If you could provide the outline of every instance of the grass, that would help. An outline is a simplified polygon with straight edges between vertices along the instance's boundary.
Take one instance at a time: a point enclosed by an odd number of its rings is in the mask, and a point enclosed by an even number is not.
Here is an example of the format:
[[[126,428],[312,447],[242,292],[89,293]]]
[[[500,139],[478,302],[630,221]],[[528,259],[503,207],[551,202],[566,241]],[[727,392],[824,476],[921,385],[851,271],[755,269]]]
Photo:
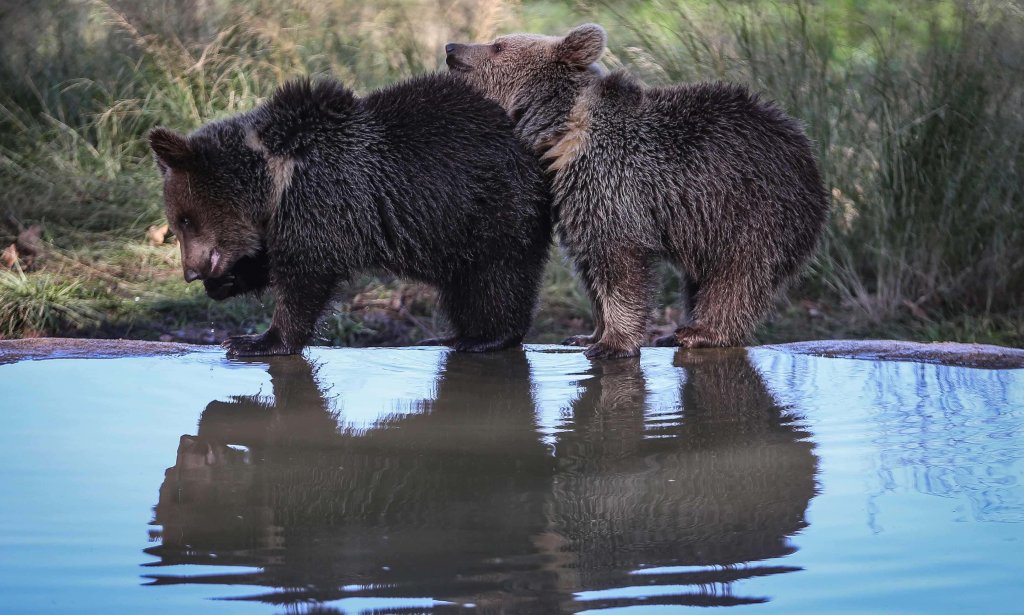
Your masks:
[[[3,300],[0,304],[0,335],[7,337],[22,335],[32,336],[45,332],[81,328],[98,323],[102,315],[92,307],[93,300],[78,282],[65,280],[49,274],[27,275],[17,266],[14,271],[0,271],[0,296]]]
[[[557,33],[585,20],[599,21],[610,31],[609,65],[629,69],[653,84],[712,78],[741,81],[773,98],[808,125],[833,197],[833,216],[818,258],[806,276],[780,300],[778,313],[756,332],[760,342],[832,337],[889,337],[1024,344],[1024,45],[1024,13],[1018,4],[991,0],[912,0],[897,11],[881,0],[764,1],[648,0],[583,7],[559,1],[443,0],[181,2],[166,10],[158,3],[108,1],[19,3],[0,0],[0,249],[31,223],[43,225],[45,250],[29,270],[0,271],[0,337],[52,334],[208,341],[266,326],[272,306],[255,299],[213,303],[195,286],[182,284],[176,248],[170,242],[151,244],[145,229],[163,223],[158,179],[145,144],[144,134],[156,124],[187,130],[213,119],[251,108],[287,77],[333,73],[361,92],[438,66],[447,40],[483,40],[500,31],[525,30]],[[321,325],[320,337],[337,344],[408,343],[444,328],[432,309],[430,289],[367,276],[353,281],[339,306]],[[566,265],[556,255],[547,275],[532,340],[550,342],[590,328],[588,304]],[[668,329],[677,316],[678,279],[666,268],[654,317],[654,328]]]

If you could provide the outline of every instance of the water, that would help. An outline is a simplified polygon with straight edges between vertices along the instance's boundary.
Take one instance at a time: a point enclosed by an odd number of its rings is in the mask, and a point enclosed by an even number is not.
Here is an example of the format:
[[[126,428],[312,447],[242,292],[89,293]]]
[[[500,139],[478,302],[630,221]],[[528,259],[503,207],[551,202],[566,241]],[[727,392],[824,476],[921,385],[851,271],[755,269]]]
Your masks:
[[[690,606],[793,612],[1024,613],[1024,370],[997,371],[799,356],[770,350],[675,353],[669,349],[645,349],[642,359],[589,364],[580,353],[535,346],[527,351],[469,357],[434,349],[309,350],[307,356],[228,362],[217,350],[172,357],[27,361],[0,366],[0,610],[7,612],[214,612],[275,613],[562,612],[669,613]]]

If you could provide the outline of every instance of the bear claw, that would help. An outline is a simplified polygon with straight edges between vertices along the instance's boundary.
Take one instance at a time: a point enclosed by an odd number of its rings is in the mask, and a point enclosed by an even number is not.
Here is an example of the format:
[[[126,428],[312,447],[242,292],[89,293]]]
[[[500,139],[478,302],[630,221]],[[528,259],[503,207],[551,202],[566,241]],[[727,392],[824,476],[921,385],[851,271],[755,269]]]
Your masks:
[[[288,348],[278,340],[277,336],[268,331],[264,334],[230,337],[220,344],[227,350],[227,355],[233,358],[242,357],[263,356],[295,354],[295,351]]]
[[[593,335],[575,335],[567,338],[562,342],[563,345],[574,346],[588,346],[598,341]]]
[[[636,357],[640,354],[639,349],[633,349],[616,347],[602,342],[597,342],[589,347],[584,353],[587,358],[592,360],[605,359],[618,359]]]
[[[674,333],[673,337],[677,340],[675,345],[687,348],[703,348],[716,346],[712,339],[701,329],[692,327],[682,327]]]
[[[438,337],[425,339],[417,342],[417,346],[451,346],[455,342],[455,338],[450,336],[451,337]]]

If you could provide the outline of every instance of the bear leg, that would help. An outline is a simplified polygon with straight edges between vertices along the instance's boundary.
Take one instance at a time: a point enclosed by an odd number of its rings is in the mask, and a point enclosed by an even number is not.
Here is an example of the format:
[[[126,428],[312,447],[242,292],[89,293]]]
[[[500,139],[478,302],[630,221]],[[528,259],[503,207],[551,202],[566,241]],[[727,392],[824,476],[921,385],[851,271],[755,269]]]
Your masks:
[[[654,345],[661,347],[674,347],[697,348],[713,347],[721,345],[712,337],[699,327],[685,326],[677,328],[671,335],[660,337],[654,340]]]
[[[522,343],[523,335],[513,335],[502,339],[481,340],[465,339],[458,340],[452,345],[455,351],[476,353],[498,351],[518,346]]]
[[[570,336],[563,341],[562,345],[579,346],[587,346],[600,341],[604,331],[603,315],[601,309],[601,303],[598,299],[593,277],[589,266],[582,262],[577,262],[576,267],[577,273],[580,277],[590,302],[595,330],[589,335],[582,334]]]
[[[472,352],[487,352],[505,349],[521,344],[530,325],[539,287],[539,272],[531,280],[528,273],[514,271],[510,265],[477,272],[467,272],[457,280],[440,288],[440,304],[452,326],[452,335],[440,339],[457,351]]]
[[[771,282],[772,276],[747,266],[734,266],[716,272],[706,280],[696,298],[692,325],[679,328],[673,336],[678,346],[689,348],[737,346],[749,339],[758,323],[771,304],[775,289]]]
[[[487,352],[501,350],[521,344],[522,337],[511,337],[502,339],[490,340],[475,340],[464,338],[458,338],[454,336],[430,338],[417,342],[417,346],[449,346],[458,351],[469,352]]]
[[[612,359],[638,356],[645,337],[650,308],[651,290],[651,264],[648,259],[631,254],[623,254],[604,261],[610,263],[606,268],[593,268],[596,294],[600,302],[603,321],[603,334],[600,340],[586,350],[585,355],[590,359]]]
[[[273,288],[275,299],[275,308],[270,327],[261,335],[230,337],[222,343],[229,357],[263,356],[296,354],[301,352],[312,336],[314,325],[329,301],[334,288],[334,277],[326,276],[316,279],[283,273],[275,278]]]
[[[689,325],[693,323],[696,298],[700,290],[700,285],[689,275],[684,272],[682,272],[684,289],[681,302],[684,313],[682,320],[683,324],[678,328],[672,334],[656,338],[653,342],[654,345],[660,347],[671,347],[680,346],[680,336],[685,329],[692,329]]]

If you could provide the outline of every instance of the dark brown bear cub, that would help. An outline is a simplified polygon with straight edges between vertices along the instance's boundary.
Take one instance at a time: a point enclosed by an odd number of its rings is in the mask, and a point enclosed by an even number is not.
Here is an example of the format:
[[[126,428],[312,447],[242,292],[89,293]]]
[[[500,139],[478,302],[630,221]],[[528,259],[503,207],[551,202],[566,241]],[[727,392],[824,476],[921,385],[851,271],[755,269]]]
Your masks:
[[[828,202],[809,142],[798,123],[775,106],[735,84],[704,83],[655,88],[644,85],[624,73],[608,74],[596,64],[605,48],[605,33],[599,26],[588,23],[561,37],[518,34],[503,36],[487,44],[446,46],[448,66],[475,88],[501,104],[517,123],[516,132],[547,161],[560,239],[590,295],[597,329],[592,335],[571,337],[566,343],[588,345],[589,358],[611,358],[637,355],[644,339],[652,294],[653,263],[668,259],[685,275],[692,305],[691,322],[658,344],[690,347],[735,345],[745,341],[768,309],[777,290],[798,272],[814,251],[825,222]]]
[[[375,270],[434,285],[452,328],[451,336],[424,343],[446,344],[465,351],[491,351],[519,344],[530,326],[550,240],[550,200],[539,164],[514,136],[512,124],[500,108],[447,74],[414,78],[360,98],[335,81],[288,83],[256,110],[206,125],[187,137],[161,127],[152,131],[149,140],[163,175],[167,219],[179,239],[186,281],[203,279],[210,297],[221,299],[270,286],[276,305],[270,328],[262,335],[234,337],[224,343],[231,356],[247,356],[297,353],[310,341],[315,324],[340,283],[359,270]]]

